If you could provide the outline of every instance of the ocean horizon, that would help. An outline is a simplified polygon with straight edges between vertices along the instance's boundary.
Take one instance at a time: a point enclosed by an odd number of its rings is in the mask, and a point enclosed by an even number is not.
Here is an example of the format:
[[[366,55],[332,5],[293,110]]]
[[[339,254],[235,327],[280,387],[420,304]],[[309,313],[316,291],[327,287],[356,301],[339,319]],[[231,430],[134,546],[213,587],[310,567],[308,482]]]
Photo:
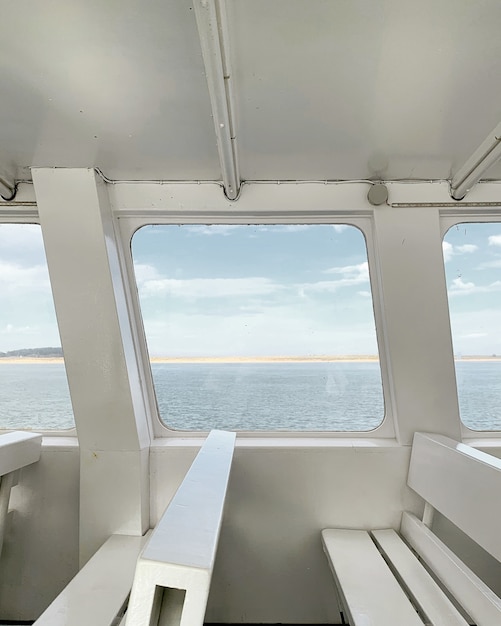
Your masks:
[[[151,361],[157,404],[162,421],[173,430],[191,431],[217,428],[233,430],[323,432],[366,432],[374,429],[383,421],[385,413],[380,371],[377,357],[359,356],[325,356],[316,357],[156,357]],[[62,430],[72,428],[74,423],[64,365],[61,358],[0,358],[0,427],[38,430]],[[456,373],[462,421],[473,430],[501,430],[501,375],[499,357],[472,357],[456,359]]]

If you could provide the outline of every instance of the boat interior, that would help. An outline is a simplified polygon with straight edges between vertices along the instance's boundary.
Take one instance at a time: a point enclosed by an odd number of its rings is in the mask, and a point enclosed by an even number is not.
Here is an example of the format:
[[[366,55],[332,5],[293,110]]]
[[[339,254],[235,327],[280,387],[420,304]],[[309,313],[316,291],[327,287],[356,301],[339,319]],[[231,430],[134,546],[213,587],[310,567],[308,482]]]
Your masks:
[[[402,531],[420,519],[488,588],[498,612],[484,622],[468,609],[457,622],[430,622],[424,608],[418,623],[501,624],[501,531],[472,531],[485,515],[498,525],[501,512],[501,403],[489,395],[490,425],[477,429],[462,421],[448,291],[475,291],[459,273],[452,288],[447,283],[444,256],[461,250],[443,242],[446,232],[463,224],[491,224],[490,250],[501,243],[501,217],[501,4],[496,0],[270,0],[51,0],[2,2],[3,31],[0,40],[0,224],[36,224],[41,232],[71,401],[70,429],[13,422],[0,405],[0,466],[3,476],[0,491],[0,623],[63,626],[129,624],[198,626],[198,617],[173,617],[164,606],[152,617],[134,617],[121,600],[111,621],[81,621],[67,613],[42,621],[44,612],[69,588],[112,537],[115,544],[104,567],[108,581],[121,576],[120,536],[135,538],[134,564],[150,529],[152,538],[136,568],[154,588],[186,588],[157,581],[143,563],[176,532],[165,522],[168,504],[184,494],[195,510],[192,517],[172,522],[185,529],[224,503],[207,541],[216,558],[211,562],[207,603],[196,607],[206,624],[408,624],[388,598],[382,622],[358,614],[349,592],[370,565],[363,553],[338,548],[336,531]],[[335,232],[352,225],[364,235],[384,410],[379,425],[371,429],[281,426],[288,410],[277,401],[268,428],[253,428],[252,413],[242,428],[213,426],[170,427],[161,417],[150,362],[155,349],[145,330],[130,242],[143,227],[173,225],[196,227],[277,226],[293,230],[326,223]],[[230,474],[223,479],[200,451],[211,430],[236,431]],[[72,597],[78,616],[99,603],[99,575],[88,574]],[[457,510],[441,509],[427,489],[435,483],[446,486]],[[419,462],[419,481],[409,469],[414,448],[428,460]],[[450,441],[473,468],[456,468]],[[416,433],[435,446],[430,453],[417,450]],[[200,358],[212,326],[200,328]],[[196,497],[190,489],[199,479],[208,491]],[[139,583],[130,596],[130,607],[142,597]],[[310,354],[330,354],[318,341]],[[471,526],[455,520],[477,512]],[[494,325],[501,307],[485,312]],[[501,354],[500,336],[487,355]],[[0,327],[0,343],[14,327]],[[199,471],[191,484],[184,480],[188,471]],[[381,597],[375,573],[372,593]],[[311,404],[309,419],[314,425],[316,408]],[[347,582],[342,582],[344,558],[347,562]],[[214,494],[212,480],[225,489]],[[0,387],[6,384],[0,362]],[[495,478],[483,478],[486,466]]]

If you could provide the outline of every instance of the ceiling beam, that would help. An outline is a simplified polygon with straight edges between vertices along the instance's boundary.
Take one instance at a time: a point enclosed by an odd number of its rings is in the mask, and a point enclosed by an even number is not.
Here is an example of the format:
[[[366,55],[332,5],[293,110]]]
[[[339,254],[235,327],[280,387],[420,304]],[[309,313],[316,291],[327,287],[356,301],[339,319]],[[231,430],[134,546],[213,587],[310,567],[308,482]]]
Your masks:
[[[13,200],[16,194],[16,185],[15,180],[10,178],[2,173],[0,173],[0,195],[4,201],[8,201]]]
[[[235,200],[238,196],[240,189],[240,180],[238,166],[234,113],[234,107],[231,89],[231,70],[228,52],[228,34],[224,0],[194,0],[194,7],[208,86],[222,174],[225,195],[231,200]]]
[[[452,198],[459,201],[463,199],[468,192],[481,178],[501,157],[501,122],[495,128],[473,154],[457,172],[452,179],[450,187],[450,194]]]

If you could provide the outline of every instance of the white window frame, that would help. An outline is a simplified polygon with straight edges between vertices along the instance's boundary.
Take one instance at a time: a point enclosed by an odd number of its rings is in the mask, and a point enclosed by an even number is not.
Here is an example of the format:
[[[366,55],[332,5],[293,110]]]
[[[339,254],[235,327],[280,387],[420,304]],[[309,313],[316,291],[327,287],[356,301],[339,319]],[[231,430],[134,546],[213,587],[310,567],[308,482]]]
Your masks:
[[[499,222],[501,227],[501,209],[493,208],[495,209],[485,209],[480,212],[476,212],[466,211],[464,212],[453,209],[441,211],[441,217],[440,221],[442,242],[446,234],[452,227],[462,224],[473,223],[494,223]],[[487,439],[501,439],[501,431],[480,431],[471,429],[465,424],[461,418],[460,412],[459,417],[461,432],[463,440],[473,443]]]
[[[43,238],[43,233],[39,217],[37,211],[25,210],[22,209],[18,211],[11,211],[8,213],[0,213],[0,225],[5,224],[19,224],[36,225],[40,227],[40,231]],[[42,429],[29,426],[24,427],[18,426],[15,430],[26,430],[32,432],[35,430],[45,437],[77,437],[76,426],[66,429],[56,430],[58,429]],[[7,428],[0,425],[0,433],[12,431],[12,428]],[[70,405],[74,420],[73,409],[70,396]],[[65,365],[65,374],[67,375]],[[63,363],[64,365],[64,356]]]
[[[374,227],[372,210],[354,213],[334,211],[317,213],[312,211],[295,212],[294,216],[287,216],[282,212],[267,212],[258,216],[254,215],[235,215],[234,211],[220,211],[216,213],[189,211],[182,215],[158,211],[149,212],[117,211],[116,216],[124,254],[124,261],[130,285],[136,285],[131,248],[132,238],[136,231],[144,226],[159,225],[205,225],[209,224],[240,225],[258,225],[262,224],[279,225],[309,224],[328,225],[340,224],[353,226],[360,230],[365,240],[366,245],[380,364],[384,407],[384,414],[381,424],[371,431],[295,431],[289,430],[271,431],[239,431],[239,437],[261,439],[265,438],[278,439],[325,438],[348,439],[373,438],[395,439],[396,435],[392,404],[391,384],[388,373],[387,358],[384,348],[383,331],[383,313],[379,290],[374,288],[378,281],[376,251],[374,241]],[[156,399],[145,334],[142,319],[137,289],[131,289],[131,304],[133,314],[137,321],[139,351],[144,364],[145,386],[153,418],[153,432],[155,437],[189,438],[202,436],[205,431],[183,431],[171,429],[162,422],[156,404]]]

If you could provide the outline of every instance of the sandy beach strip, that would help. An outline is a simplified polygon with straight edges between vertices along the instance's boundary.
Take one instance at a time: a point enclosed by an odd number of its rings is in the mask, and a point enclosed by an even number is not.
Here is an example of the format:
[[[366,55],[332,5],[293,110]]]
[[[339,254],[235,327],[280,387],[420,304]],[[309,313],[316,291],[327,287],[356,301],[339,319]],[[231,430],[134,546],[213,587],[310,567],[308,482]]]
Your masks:
[[[332,362],[376,362],[380,359],[375,355],[317,355],[315,356],[223,356],[218,357],[206,356],[184,356],[168,357],[164,356],[152,357],[149,362],[153,363],[178,364],[199,363],[299,363]],[[0,357],[0,363],[10,364],[63,363],[63,357]]]
[[[151,357],[150,363],[177,364],[185,364],[250,363],[317,363],[356,362],[378,362],[380,358],[376,355],[317,355],[315,356],[223,356],[218,357],[206,356],[199,356],[195,357],[187,356],[168,357],[164,356]],[[52,364],[65,362],[62,357],[0,357],[0,364]],[[474,355],[457,357],[454,361],[482,362],[501,361],[501,356],[489,356]]]
[[[63,363],[64,361],[62,357],[0,357],[0,364],[36,364],[43,363],[47,364],[54,363]]]
[[[317,356],[244,356],[198,357],[153,357],[149,360],[153,363],[299,363],[332,362],[371,362],[380,360],[376,355],[319,355]]]

